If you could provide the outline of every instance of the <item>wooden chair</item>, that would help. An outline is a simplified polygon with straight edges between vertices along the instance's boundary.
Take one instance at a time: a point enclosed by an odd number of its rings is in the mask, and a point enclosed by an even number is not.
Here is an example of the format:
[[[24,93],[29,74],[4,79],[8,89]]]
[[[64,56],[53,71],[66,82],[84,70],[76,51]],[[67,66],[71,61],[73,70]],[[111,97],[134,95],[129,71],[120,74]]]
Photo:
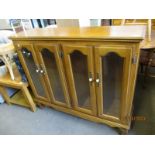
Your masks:
[[[141,21],[140,19],[122,19],[121,24],[122,25],[145,25],[147,27],[147,31],[146,35],[148,36],[148,40],[151,41],[151,28],[152,24],[151,19],[147,19],[142,22]]]
[[[14,80],[15,79],[12,67],[12,63],[11,56],[9,55],[11,55],[15,52],[14,49],[13,43],[7,43],[5,44],[0,44],[0,58],[4,63],[8,69],[11,76],[11,79]]]
[[[138,22],[141,21],[136,19],[130,20],[124,19],[121,21],[121,25],[146,25],[147,27],[146,37],[142,47],[141,48],[141,52],[140,59],[139,64],[140,62],[140,73],[144,75],[143,86],[145,89],[146,85],[146,79],[148,76],[155,77],[155,75],[153,75],[150,73],[150,69],[151,67],[155,67],[155,46],[152,46],[152,40],[153,38],[151,34],[152,31],[151,30],[152,24],[151,19],[145,20],[143,21],[145,22]]]
[[[155,73],[151,73],[150,71],[152,67],[155,67],[155,50],[154,46],[153,48],[149,47],[151,48],[145,48],[147,49],[143,48],[141,49],[140,62],[140,73],[144,75],[143,86],[145,89],[146,87],[146,78],[149,77],[155,77]]]
[[[12,28],[15,33],[18,33],[23,31],[24,33],[27,29],[28,30],[33,28],[30,20],[26,19],[12,19],[10,22]]]

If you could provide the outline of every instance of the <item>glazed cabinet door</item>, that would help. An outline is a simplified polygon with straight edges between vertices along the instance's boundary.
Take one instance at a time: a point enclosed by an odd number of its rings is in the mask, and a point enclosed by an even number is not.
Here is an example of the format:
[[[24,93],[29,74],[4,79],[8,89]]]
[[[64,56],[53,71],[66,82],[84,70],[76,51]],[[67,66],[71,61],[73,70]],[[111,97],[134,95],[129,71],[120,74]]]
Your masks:
[[[75,110],[79,111],[93,115],[96,115],[96,107],[95,90],[94,79],[93,52],[93,48],[90,46],[84,45],[64,44],[62,46],[64,53],[65,66],[71,95],[72,99],[72,102]]]
[[[106,118],[112,120],[121,122],[125,119],[126,115],[124,112],[127,102],[127,97],[129,79],[131,64],[132,48],[123,46],[107,46],[103,45],[105,46],[96,46],[95,49],[95,60],[96,78],[95,82],[96,82],[97,99],[98,111],[99,117]]]
[[[49,90],[52,103],[64,106],[70,107],[70,103],[69,96],[67,88],[66,80],[64,75],[64,71],[61,58],[59,47],[57,44],[49,43],[37,43],[39,44],[35,44],[36,53],[38,57],[40,64],[41,67],[43,71],[42,74],[46,83],[47,87]]]
[[[16,45],[18,50],[18,54],[24,70],[27,76],[29,82],[31,86],[31,87],[36,99],[39,99],[45,101],[50,101],[48,93],[46,88],[45,85],[44,81],[40,73],[39,63],[37,59],[35,54],[33,45],[28,43],[21,43]]]

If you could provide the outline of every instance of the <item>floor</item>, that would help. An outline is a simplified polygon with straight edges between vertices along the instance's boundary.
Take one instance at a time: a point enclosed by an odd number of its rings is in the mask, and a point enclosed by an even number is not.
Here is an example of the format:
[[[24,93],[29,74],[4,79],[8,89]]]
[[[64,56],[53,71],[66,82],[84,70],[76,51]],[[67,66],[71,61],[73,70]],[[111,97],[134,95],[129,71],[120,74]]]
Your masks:
[[[21,135],[21,134],[25,135],[30,134],[36,135],[42,134],[47,135],[51,134],[58,135],[70,135],[68,134],[75,135],[119,135],[117,130],[106,125],[92,122],[57,111],[50,108],[39,109],[34,113],[26,109],[19,106],[10,106],[6,104],[0,104],[0,134],[3,135]],[[147,81],[147,88],[145,89],[142,88],[142,77],[139,76],[137,82],[136,91],[134,99],[134,106],[135,104],[134,113],[135,118],[145,118],[145,120],[135,120],[133,124],[133,128],[129,131],[129,135],[142,134],[155,134],[155,78],[149,78]]]

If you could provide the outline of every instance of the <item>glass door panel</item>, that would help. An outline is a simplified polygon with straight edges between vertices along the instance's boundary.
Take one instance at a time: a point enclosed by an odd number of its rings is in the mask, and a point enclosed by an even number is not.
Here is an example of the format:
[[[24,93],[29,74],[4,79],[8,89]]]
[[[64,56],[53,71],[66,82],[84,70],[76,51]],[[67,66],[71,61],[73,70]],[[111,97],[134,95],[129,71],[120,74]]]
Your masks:
[[[88,46],[67,45],[63,45],[64,54],[65,58],[65,63],[67,70],[66,70],[69,81],[69,84],[73,102],[75,109],[83,112],[95,115],[96,113],[95,108],[96,104],[95,97],[95,86],[93,82],[94,78],[93,60],[92,53],[92,47]]]
[[[74,78],[75,88],[77,96],[78,104],[79,107],[87,109],[91,109],[90,94],[89,82],[88,79],[89,79],[88,74],[88,63],[87,56],[82,54],[80,51],[72,51],[74,52],[70,54],[70,58],[72,69],[73,76]]]
[[[95,48],[95,64],[96,68],[97,76],[99,83],[96,83],[97,89],[97,100],[99,115],[100,117],[104,117],[109,118],[115,120],[120,120],[122,116],[122,111],[126,104],[127,91],[130,63],[132,53],[130,48],[120,48],[116,47],[112,48],[104,46],[104,47],[100,46]]]
[[[44,101],[48,101],[49,100],[48,95],[45,89],[44,85],[43,80],[40,75],[39,73],[39,69],[37,64],[39,64],[35,61],[38,61],[33,57],[35,57],[32,51],[33,51],[33,49],[32,45],[24,45],[26,44],[22,45],[21,52],[19,53],[19,57],[20,56],[22,60],[21,62],[23,65],[24,69],[26,73],[31,86],[34,94],[36,98],[46,100]]]
[[[67,106],[71,106],[69,104],[69,97],[66,84],[66,80],[64,74],[62,63],[59,57],[58,51],[58,47],[56,45],[46,44],[41,44],[39,45],[35,45],[35,46],[37,50],[40,62],[46,73],[44,77],[45,77],[46,83],[48,87],[51,94],[51,97],[54,103],[63,105]]]
[[[50,84],[52,88],[55,99],[61,102],[65,102],[64,94],[62,88],[61,81],[60,83],[60,78],[58,70],[56,63],[56,62],[55,58],[54,53],[50,52],[47,48],[43,48],[41,52],[42,56],[47,72],[49,78]]]
[[[124,59],[115,53],[109,53],[105,56],[103,56],[101,57],[102,69],[102,79],[103,83],[102,88],[103,92],[102,97],[103,95],[103,113],[107,115],[111,115],[116,117],[119,118],[120,116],[120,109],[121,97],[122,89],[123,73],[123,69]]]

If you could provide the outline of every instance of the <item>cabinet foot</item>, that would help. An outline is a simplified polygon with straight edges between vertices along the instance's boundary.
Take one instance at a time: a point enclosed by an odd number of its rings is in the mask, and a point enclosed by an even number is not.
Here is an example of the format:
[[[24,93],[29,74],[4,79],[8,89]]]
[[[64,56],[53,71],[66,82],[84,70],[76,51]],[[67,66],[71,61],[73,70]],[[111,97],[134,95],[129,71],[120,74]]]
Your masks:
[[[128,129],[120,128],[119,127],[119,131],[121,135],[127,135],[128,133]]]

